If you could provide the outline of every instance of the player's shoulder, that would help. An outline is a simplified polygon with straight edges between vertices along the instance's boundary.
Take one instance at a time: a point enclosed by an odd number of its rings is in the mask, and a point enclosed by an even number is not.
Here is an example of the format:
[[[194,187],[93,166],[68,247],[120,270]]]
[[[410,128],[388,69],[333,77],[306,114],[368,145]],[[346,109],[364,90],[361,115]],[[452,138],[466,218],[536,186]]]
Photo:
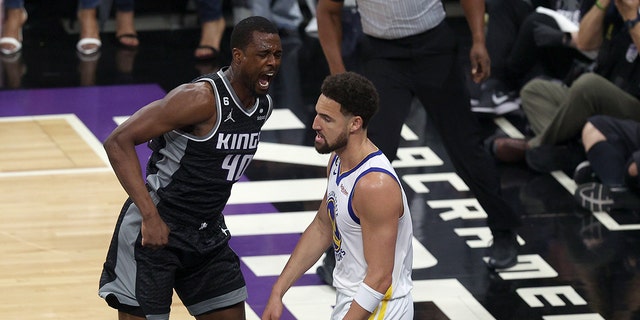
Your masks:
[[[205,81],[199,82],[191,82],[182,84],[173,89],[172,93],[176,94],[185,95],[191,96],[191,98],[196,100],[201,99],[211,99],[214,97],[214,93],[213,89],[211,85]]]
[[[356,186],[356,188],[365,192],[383,192],[395,189],[398,185],[397,181],[391,172],[384,168],[377,167],[373,167],[368,170],[362,173]]]

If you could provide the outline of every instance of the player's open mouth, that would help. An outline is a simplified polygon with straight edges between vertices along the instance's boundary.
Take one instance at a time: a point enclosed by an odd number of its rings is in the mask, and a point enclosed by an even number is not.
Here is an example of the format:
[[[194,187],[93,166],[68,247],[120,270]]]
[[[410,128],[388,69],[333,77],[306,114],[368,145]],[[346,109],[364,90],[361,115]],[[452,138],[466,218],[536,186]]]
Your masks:
[[[258,83],[261,88],[265,90],[269,88],[269,85],[271,80],[275,74],[274,72],[269,72],[271,73],[267,73],[260,76],[258,80]]]

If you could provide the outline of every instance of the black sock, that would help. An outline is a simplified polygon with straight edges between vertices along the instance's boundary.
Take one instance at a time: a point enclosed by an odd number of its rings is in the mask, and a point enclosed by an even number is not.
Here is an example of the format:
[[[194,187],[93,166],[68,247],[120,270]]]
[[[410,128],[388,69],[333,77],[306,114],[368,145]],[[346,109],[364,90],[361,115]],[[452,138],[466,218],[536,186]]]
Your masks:
[[[625,179],[626,166],[625,165],[626,161],[621,151],[617,149],[610,143],[606,141],[602,141],[593,145],[587,153],[587,157],[594,171],[604,185],[611,186],[620,186],[624,185]]]

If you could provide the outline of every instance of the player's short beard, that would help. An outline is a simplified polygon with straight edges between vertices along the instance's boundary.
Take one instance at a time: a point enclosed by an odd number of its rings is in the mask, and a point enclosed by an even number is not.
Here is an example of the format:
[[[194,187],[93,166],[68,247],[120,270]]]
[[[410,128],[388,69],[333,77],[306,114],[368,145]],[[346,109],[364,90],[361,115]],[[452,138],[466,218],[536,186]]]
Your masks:
[[[316,144],[315,143],[315,148],[318,153],[323,154],[327,154],[339,149],[340,149],[346,146],[348,141],[348,133],[344,132],[338,136],[334,144],[329,144],[325,138],[325,144],[320,145]]]

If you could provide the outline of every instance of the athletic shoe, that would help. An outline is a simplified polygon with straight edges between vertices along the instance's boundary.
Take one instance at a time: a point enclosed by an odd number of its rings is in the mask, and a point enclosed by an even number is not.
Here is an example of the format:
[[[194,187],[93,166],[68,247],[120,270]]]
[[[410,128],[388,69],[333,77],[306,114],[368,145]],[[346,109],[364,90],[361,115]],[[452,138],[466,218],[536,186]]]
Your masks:
[[[589,161],[585,160],[576,167],[573,175],[573,179],[575,183],[579,185],[588,183],[589,182],[600,182],[596,175]]]
[[[493,231],[493,241],[489,250],[490,254],[489,259],[487,262],[487,266],[492,269],[504,269],[512,267],[517,264],[518,247],[517,236],[515,232],[510,230]]]
[[[304,30],[308,36],[315,38],[318,38],[318,28],[317,21],[316,17],[313,17],[308,23]]]
[[[326,266],[322,265],[318,267],[317,266],[316,273],[324,283],[332,286],[333,282],[332,271],[329,270]]]
[[[576,144],[568,144],[566,145],[543,145],[533,148],[527,149],[525,156],[526,161],[529,168],[535,171],[543,173],[549,173],[553,171],[564,171],[567,175],[572,175],[578,165],[586,159],[586,156],[584,150]]]
[[[575,192],[574,197],[582,207],[592,211],[607,211],[623,209],[630,210],[640,209],[640,196],[639,196],[625,187],[611,187],[595,182],[583,184],[578,186]]]
[[[609,188],[599,183],[592,182],[590,183],[582,184],[577,187],[574,194],[574,198],[582,207],[591,211],[609,211],[613,205],[614,202],[610,192]]]
[[[488,149],[495,159],[505,163],[513,163],[522,162],[525,158],[525,154],[528,147],[527,141],[525,139],[513,138],[498,134],[487,138],[484,143],[486,149]]]
[[[325,256],[321,266],[317,267],[316,273],[321,279],[325,283],[332,286],[333,284],[333,271],[335,267],[335,256],[333,251],[333,247],[331,247],[325,252]]]
[[[471,111],[477,113],[495,115],[503,115],[514,111],[520,109],[520,99],[517,92],[511,91],[490,90],[483,92],[476,106],[472,103]]]

